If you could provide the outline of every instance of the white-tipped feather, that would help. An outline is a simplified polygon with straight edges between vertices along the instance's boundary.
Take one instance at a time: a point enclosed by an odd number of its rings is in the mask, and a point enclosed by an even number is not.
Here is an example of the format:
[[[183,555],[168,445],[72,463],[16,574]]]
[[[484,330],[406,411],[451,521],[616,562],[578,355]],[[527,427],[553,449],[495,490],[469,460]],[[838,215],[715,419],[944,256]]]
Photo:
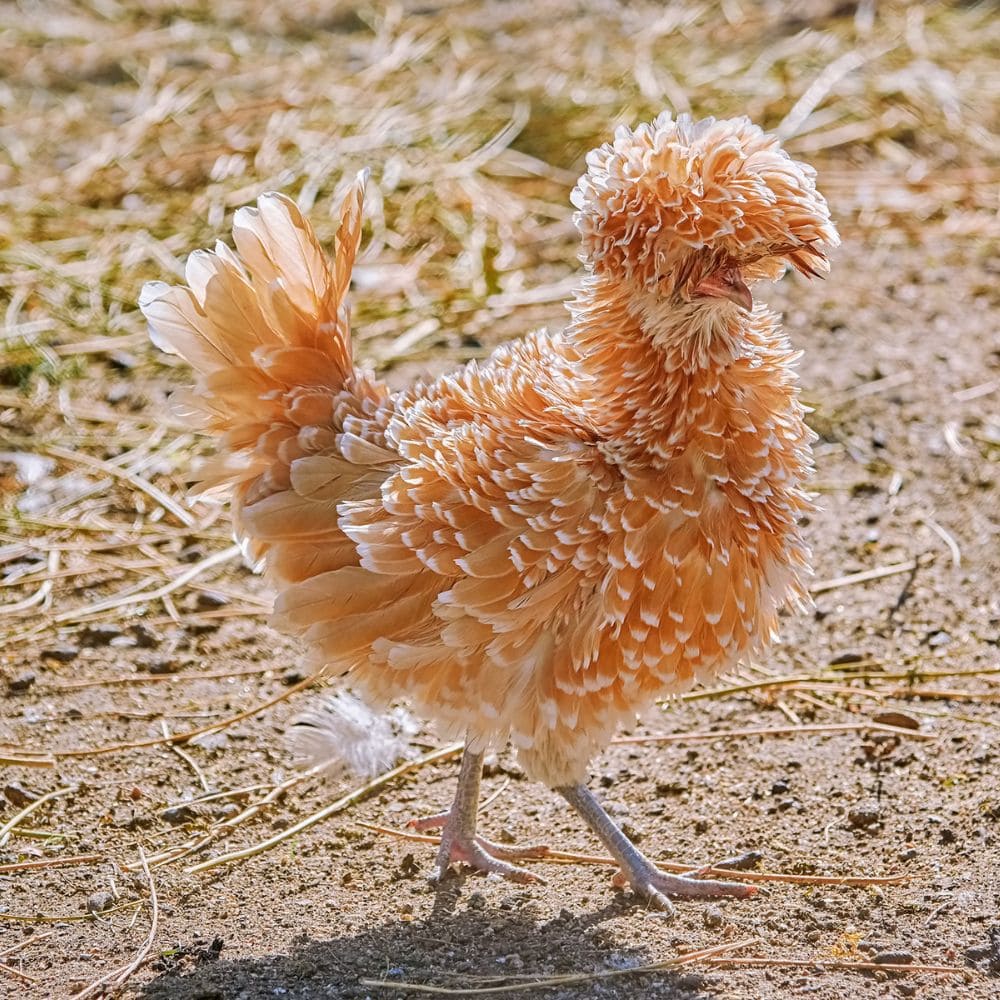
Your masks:
[[[346,772],[355,777],[366,779],[381,773],[411,754],[410,740],[420,728],[417,719],[403,708],[395,708],[384,714],[376,714],[366,703],[347,691],[341,691],[322,699],[293,720],[288,733],[289,742],[302,767],[317,767],[330,776],[338,776]]]

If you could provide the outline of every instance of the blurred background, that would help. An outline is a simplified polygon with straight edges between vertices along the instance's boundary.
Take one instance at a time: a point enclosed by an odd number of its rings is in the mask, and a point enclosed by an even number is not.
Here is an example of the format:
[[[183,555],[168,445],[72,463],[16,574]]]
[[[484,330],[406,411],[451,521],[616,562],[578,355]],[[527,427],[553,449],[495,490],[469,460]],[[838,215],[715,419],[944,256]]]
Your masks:
[[[227,232],[232,211],[270,188],[290,192],[328,237],[340,182],[366,164],[375,171],[369,204],[370,234],[356,294],[360,353],[383,368],[407,360],[475,355],[478,345],[542,322],[559,324],[577,265],[567,197],[587,150],[607,139],[617,123],[637,124],[666,109],[698,116],[746,115],[786,139],[788,151],[815,164],[847,243],[883,247],[946,239],[986,245],[998,235],[1000,28],[995,4],[778,2],[667,3],[471,2],[374,5],[301,2],[47,2],[5,4],[0,30],[3,59],[0,81],[0,241],[5,362],[0,381],[9,388],[71,380],[101,355],[79,344],[110,336],[142,366],[147,354],[135,300],[143,279],[179,274],[185,254]]]

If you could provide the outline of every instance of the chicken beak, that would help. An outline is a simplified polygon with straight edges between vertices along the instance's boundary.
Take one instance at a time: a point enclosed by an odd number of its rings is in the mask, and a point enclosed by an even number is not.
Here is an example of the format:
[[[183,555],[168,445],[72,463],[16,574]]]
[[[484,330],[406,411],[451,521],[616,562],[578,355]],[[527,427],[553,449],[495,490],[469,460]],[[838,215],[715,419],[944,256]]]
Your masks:
[[[753,310],[753,295],[736,267],[716,271],[705,278],[694,288],[694,294],[712,298],[724,298],[748,312]]]

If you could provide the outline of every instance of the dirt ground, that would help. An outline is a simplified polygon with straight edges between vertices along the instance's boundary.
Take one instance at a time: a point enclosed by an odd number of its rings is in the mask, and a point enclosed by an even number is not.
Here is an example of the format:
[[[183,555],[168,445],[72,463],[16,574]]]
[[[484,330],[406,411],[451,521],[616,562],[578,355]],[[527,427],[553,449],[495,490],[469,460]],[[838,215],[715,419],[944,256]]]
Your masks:
[[[534,990],[542,996],[747,1000],[793,997],[989,998],[1000,990],[1000,337],[996,123],[995,24],[973,6],[886,5],[870,24],[862,7],[743,6],[560,6],[557,27],[539,5],[429,4],[388,15],[279,2],[243,15],[233,4],[11,6],[0,131],[0,302],[6,310],[0,369],[0,997],[68,997],[141,956],[123,991],[152,1000],[423,996],[399,983],[439,986],[458,996],[519,996],[514,987],[561,973],[585,978]],[[584,150],[612,126],[685,99],[700,113],[746,110],[773,128],[804,110],[791,150],[817,162],[845,238],[825,284],[790,277],[765,292],[803,353],[800,369],[816,432],[818,511],[806,528],[815,556],[815,613],[785,617],[781,645],[712,692],[661,707],[626,735],[687,734],[670,742],[615,744],[592,763],[592,786],[647,853],[694,865],[759,851],[758,870],[830,878],[830,885],[771,882],[751,901],[681,902],[672,921],[611,886],[609,867],[535,861],[545,885],[523,886],[458,874],[435,889],[425,881],[435,848],[376,831],[443,808],[452,795],[456,757],[424,765],[257,855],[197,873],[190,866],[275,837],[360,785],[358,780],[295,779],[287,723],[311,701],[293,643],[266,628],[267,588],[234,558],[224,509],[184,499],[184,474],[203,445],[167,412],[166,394],[186,376],[148,349],[134,302],[143,279],[172,275],[187,252],[226,232],[232,210],[271,186],[298,193],[329,236],[337,179],[368,160],[376,170],[375,219],[357,285],[358,352],[398,381],[446,367],[538,323],[560,324],[574,265],[567,195]],[[526,781],[510,752],[487,762],[484,833],[593,855],[600,847],[552,792]],[[714,962],[630,975],[625,971],[717,945],[745,943]],[[957,968],[952,973],[858,968],[869,962]],[[414,757],[443,745],[427,728],[414,737]],[[837,877],[899,877],[882,885],[838,886]],[[821,78],[812,108],[796,102]],[[211,838],[183,858],[169,850]]]

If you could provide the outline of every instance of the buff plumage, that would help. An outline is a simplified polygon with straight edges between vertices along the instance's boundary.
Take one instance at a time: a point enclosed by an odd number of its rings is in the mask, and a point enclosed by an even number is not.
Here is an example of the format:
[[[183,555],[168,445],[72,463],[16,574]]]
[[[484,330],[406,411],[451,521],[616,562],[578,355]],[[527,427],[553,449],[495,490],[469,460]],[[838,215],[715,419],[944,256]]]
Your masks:
[[[236,215],[236,255],[223,245],[189,260],[186,287],[147,286],[141,303],[158,346],[186,357],[198,374],[198,385],[180,401],[219,442],[219,455],[200,473],[206,487],[230,489],[237,533],[276,586],[275,625],[302,638],[312,665],[340,673],[379,702],[398,698],[477,748],[513,739],[530,774],[554,786],[574,785],[617,727],[659,697],[711,678],[771,639],[781,605],[801,598],[808,554],[796,521],[810,505],[802,485],[810,469],[809,438],[792,368],[795,356],[767,311],[742,312],[727,300],[703,298],[704,280],[721,271],[745,282],[777,277],[788,264],[807,274],[820,273],[837,238],[811,169],[788,158],[776,141],[746,120],[692,122],[663,115],[591,153],[573,197],[585,271],[564,334],[534,333],[448,376],[396,393],[351,361],[346,290],[360,235],[363,177],[348,193],[332,262],[291,200],[272,193]]]

